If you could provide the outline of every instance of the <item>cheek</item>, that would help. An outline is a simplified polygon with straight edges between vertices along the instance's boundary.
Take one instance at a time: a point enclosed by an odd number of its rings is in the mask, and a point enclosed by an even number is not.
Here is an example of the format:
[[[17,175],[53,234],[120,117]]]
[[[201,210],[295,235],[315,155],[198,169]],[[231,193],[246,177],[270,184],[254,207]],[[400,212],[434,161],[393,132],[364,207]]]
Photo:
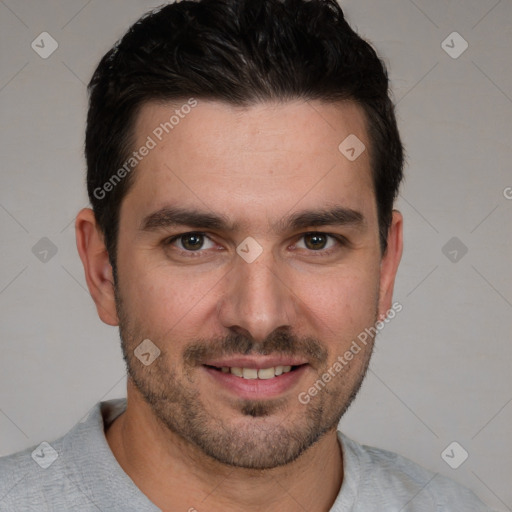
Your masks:
[[[200,276],[195,276],[192,269],[184,271],[156,266],[150,266],[146,263],[137,270],[128,271],[123,299],[128,303],[132,317],[137,319],[139,325],[147,326],[156,335],[171,334],[174,330],[182,332],[185,325],[190,325],[194,318],[201,314],[202,305],[208,303],[218,277],[204,273]]]
[[[368,272],[358,271],[353,268],[345,268],[325,276],[317,276],[313,279],[304,279],[296,282],[301,291],[298,295],[318,322],[318,327],[329,337],[333,335],[352,334],[356,331],[363,329],[374,321],[377,306],[378,294],[378,272]]]

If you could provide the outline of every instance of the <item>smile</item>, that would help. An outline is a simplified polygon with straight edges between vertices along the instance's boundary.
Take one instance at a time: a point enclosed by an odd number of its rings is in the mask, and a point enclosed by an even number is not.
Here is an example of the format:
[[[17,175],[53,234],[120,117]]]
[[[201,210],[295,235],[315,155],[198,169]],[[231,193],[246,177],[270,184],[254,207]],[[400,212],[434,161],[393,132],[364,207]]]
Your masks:
[[[251,361],[247,360],[238,362],[233,361],[211,362],[202,365],[213,389],[219,387],[230,394],[249,400],[275,398],[286,393],[291,393],[299,384],[310,365],[301,361],[286,361],[293,364],[271,364]]]
[[[285,366],[280,365],[278,366],[258,369],[254,368],[230,367],[211,367],[226,374],[231,374],[244,379],[253,380],[257,379],[266,380],[274,378],[286,373],[289,373],[293,368],[297,368],[289,365]]]

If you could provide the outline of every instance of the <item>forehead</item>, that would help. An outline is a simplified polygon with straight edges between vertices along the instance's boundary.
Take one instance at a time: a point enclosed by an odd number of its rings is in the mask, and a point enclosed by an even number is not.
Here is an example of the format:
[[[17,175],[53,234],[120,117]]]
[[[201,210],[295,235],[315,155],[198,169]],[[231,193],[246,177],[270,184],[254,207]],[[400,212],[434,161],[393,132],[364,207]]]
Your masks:
[[[222,102],[186,99],[181,102],[145,104],[140,110],[135,125],[135,150],[148,146],[134,172],[134,182],[123,203],[122,209],[141,215],[167,205],[194,207],[219,213],[243,223],[266,219],[267,223],[294,209],[318,208],[331,204],[338,204],[358,210],[365,210],[370,218],[374,212],[373,189],[368,149],[353,161],[338,147],[349,137],[351,144],[358,139],[369,149],[369,143],[363,110],[353,102],[327,103],[316,101],[297,101],[281,103],[264,103],[240,108]]]

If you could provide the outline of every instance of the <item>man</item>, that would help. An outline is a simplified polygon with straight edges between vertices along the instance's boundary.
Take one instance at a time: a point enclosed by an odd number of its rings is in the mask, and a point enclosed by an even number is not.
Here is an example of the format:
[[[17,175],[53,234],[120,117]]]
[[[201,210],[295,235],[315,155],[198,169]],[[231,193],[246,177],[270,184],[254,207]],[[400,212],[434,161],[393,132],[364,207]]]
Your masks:
[[[91,81],[86,139],[87,183],[93,209],[82,209],[76,220],[77,245],[92,298],[102,322],[119,327],[128,374],[127,399],[99,403],[86,419],[60,440],[3,459],[0,465],[0,510],[239,511],[489,511],[470,491],[395,454],[359,445],[337,431],[338,422],[358,392],[368,366],[377,327],[401,307],[391,299],[402,250],[402,216],[392,208],[402,177],[403,156],[384,67],[371,47],[351,30],[334,0],[205,0],[168,5],[143,17],[101,61]]]

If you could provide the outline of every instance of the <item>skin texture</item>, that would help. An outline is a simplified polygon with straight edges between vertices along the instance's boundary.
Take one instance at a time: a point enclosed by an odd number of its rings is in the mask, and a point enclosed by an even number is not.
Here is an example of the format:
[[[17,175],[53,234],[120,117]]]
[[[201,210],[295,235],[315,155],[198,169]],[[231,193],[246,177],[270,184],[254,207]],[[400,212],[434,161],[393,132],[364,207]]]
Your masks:
[[[162,510],[255,511],[276,507],[283,511],[297,511],[298,504],[310,511],[328,511],[339,491],[343,472],[342,455],[336,436],[337,423],[359,389],[373,349],[371,340],[307,405],[298,400],[299,393],[307,391],[366,328],[372,326],[390,310],[395,276],[402,252],[402,216],[395,210],[385,255],[380,252],[376,203],[373,190],[368,149],[352,163],[337,148],[349,134],[355,134],[370,149],[363,112],[353,103],[294,102],[257,104],[244,109],[213,101],[202,101],[142,159],[135,171],[134,183],[122,203],[117,258],[118,280],[116,288],[102,237],[90,209],[81,210],[76,220],[77,246],[84,265],[87,282],[101,319],[109,325],[119,325],[128,372],[128,408],[106,432],[107,440],[120,465],[142,491]],[[249,398],[220,383],[204,366],[205,362],[244,354],[255,362],[269,356],[294,357],[306,366],[282,392],[270,397],[256,394]],[[203,230],[189,225],[159,225],[143,230],[144,218],[164,207],[193,209],[223,217],[235,226]],[[285,228],[276,224],[290,215],[307,210],[322,211],[335,207],[349,208],[362,214],[362,223]],[[147,104],[140,111],[135,128],[137,149],[175,111],[176,104]],[[147,338],[160,350],[160,355],[147,367],[135,356],[134,349]],[[248,236],[256,240],[263,252],[250,264],[235,251]],[[200,232],[207,236],[172,239],[179,234]],[[321,233],[344,237],[344,243]],[[319,239],[304,234],[318,231]]]

